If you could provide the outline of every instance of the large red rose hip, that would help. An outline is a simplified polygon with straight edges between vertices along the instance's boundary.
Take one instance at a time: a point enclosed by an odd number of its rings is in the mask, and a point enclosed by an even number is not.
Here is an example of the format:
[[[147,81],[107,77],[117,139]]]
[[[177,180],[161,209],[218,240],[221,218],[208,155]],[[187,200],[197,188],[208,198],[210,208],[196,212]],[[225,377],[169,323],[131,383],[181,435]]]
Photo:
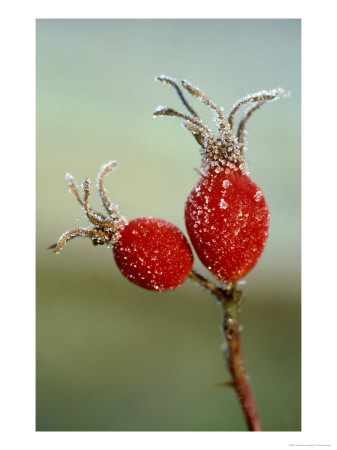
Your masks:
[[[226,169],[217,173],[213,170],[208,171],[194,188],[187,199],[185,210],[185,219],[187,231],[193,246],[202,263],[219,279],[225,281],[235,281],[243,277],[255,266],[263,251],[268,236],[269,220],[269,211],[262,192],[250,178],[238,171]]]

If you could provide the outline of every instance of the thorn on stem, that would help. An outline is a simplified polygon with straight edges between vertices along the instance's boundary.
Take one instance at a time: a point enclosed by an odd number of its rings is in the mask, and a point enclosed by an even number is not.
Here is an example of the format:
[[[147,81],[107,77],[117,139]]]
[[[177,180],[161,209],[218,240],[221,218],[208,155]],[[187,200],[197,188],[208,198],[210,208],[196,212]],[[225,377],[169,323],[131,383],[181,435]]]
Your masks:
[[[213,383],[210,387],[214,388],[221,387],[228,387],[233,386],[233,382],[231,381],[223,381],[225,382],[221,382]]]

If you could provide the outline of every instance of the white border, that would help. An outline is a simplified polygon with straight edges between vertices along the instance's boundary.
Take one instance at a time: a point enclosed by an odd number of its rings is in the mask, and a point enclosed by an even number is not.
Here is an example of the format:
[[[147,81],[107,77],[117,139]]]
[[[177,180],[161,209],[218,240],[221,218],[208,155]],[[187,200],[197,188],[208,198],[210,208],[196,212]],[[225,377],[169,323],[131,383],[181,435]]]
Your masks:
[[[2,78],[1,109],[2,118],[1,125],[2,199],[3,209],[13,220],[17,218],[18,202],[23,210],[17,224],[2,221],[1,228],[2,271],[3,276],[1,295],[1,418],[0,447],[5,450],[122,449],[136,448],[149,450],[154,449],[210,448],[275,450],[288,448],[290,443],[302,446],[331,444],[331,448],[336,448],[336,354],[335,345],[337,341],[335,328],[336,308],[336,202],[336,147],[334,131],[337,123],[335,110],[337,70],[336,65],[336,2],[324,0],[317,2],[289,0],[278,2],[245,1],[229,2],[208,0],[206,4],[177,2],[141,2],[81,1],[60,0],[53,3],[49,1],[12,1],[1,7]],[[35,376],[34,353],[35,344],[34,275],[34,199],[35,167],[34,133],[35,103],[34,93],[35,61],[35,18],[58,18],[169,17],[203,18],[210,17],[233,18],[302,18],[303,32],[303,195],[303,384],[303,432],[291,433],[209,433],[191,433],[35,432]],[[21,182],[15,187],[11,185],[17,180]]]

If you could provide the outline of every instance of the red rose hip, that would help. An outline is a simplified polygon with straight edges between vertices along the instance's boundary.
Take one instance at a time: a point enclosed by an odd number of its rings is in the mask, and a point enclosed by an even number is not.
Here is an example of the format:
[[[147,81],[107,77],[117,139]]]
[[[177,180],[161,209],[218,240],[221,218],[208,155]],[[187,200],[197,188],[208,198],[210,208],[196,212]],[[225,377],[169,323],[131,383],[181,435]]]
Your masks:
[[[186,280],[192,268],[193,258],[189,245],[185,237],[177,227],[165,220],[148,217],[146,218],[139,218],[131,221],[121,230],[119,238],[113,248],[113,251],[116,263],[123,275],[129,280],[138,285],[151,290],[163,291],[175,289]]]
[[[186,228],[194,248],[201,261],[218,279],[226,281],[235,281],[243,277],[254,267],[262,253],[268,236],[269,220],[269,211],[262,192],[250,178],[238,171],[227,169],[217,173],[211,169],[199,182],[191,192],[186,202],[185,213]]]

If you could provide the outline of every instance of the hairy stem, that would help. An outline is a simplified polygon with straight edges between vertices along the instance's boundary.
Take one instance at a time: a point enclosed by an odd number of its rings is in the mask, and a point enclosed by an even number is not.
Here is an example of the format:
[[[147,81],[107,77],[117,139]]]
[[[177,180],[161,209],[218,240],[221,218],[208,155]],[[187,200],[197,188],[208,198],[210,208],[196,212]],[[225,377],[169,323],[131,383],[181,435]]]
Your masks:
[[[229,370],[231,374],[232,380],[231,384],[235,389],[245,417],[249,431],[262,431],[262,429],[258,414],[257,408],[246,370],[241,348],[239,318],[239,311],[242,300],[242,291],[238,290],[234,283],[223,288],[216,286],[194,270],[193,269],[188,277],[202,287],[212,295],[216,297],[219,303],[221,303],[223,310],[223,329],[226,342],[226,358]]]

